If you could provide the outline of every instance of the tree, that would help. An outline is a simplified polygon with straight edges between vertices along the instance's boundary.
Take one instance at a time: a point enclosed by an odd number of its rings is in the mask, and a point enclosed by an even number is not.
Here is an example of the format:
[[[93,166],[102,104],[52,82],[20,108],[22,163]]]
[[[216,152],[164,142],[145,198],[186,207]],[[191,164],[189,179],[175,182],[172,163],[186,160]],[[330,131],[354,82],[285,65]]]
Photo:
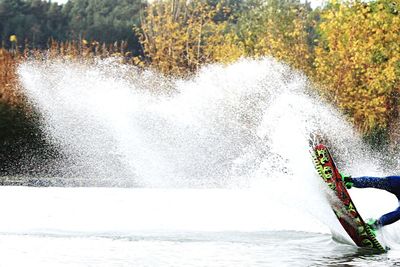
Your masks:
[[[117,2],[106,0],[82,0],[68,1],[64,6],[57,3],[41,0],[0,0],[0,37],[6,47],[10,47],[9,36],[15,34],[22,45],[27,41],[31,46],[39,48],[48,48],[49,39],[54,39],[60,41],[88,39],[86,40],[110,44],[116,41],[128,41],[128,45],[136,54],[140,53],[140,47],[136,36],[132,36],[132,26],[139,24],[140,9],[145,5],[143,0],[122,0]]]
[[[175,0],[168,1],[156,1],[147,7],[141,25],[141,29],[136,29],[140,36],[140,40],[144,50],[146,59],[157,69],[166,74],[172,74],[183,75],[196,70],[203,64],[215,62],[227,62],[238,59],[243,53],[242,48],[235,43],[235,35],[231,30],[228,18],[221,19],[223,13],[229,11],[224,2],[220,2],[214,6],[210,3],[206,1],[195,0],[190,2]]]
[[[322,13],[322,21],[318,28],[321,36],[316,53],[316,76],[324,88],[324,93],[348,115],[363,133],[369,133],[387,129],[391,121],[398,116],[398,107],[400,83],[400,20],[398,8],[398,1],[378,0],[374,2],[364,2],[358,0],[354,1],[332,1]]]
[[[93,40],[110,44],[116,41],[127,40],[130,48],[138,55],[140,48],[137,37],[132,35],[132,27],[139,24],[140,16],[140,11],[145,5],[145,0],[128,0],[118,1],[117,5],[115,1],[103,0],[78,0],[68,2],[63,9],[63,13],[69,18],[69,39],[79,39]]]
[[[239,20],[239,35],[243,42],[248,56],[258,57],[268,55],[272,56],[289,64],[298,69],[311,73],[313,59],[312,42],[309,40],[313,37],[311,29],[313,26],[313,21],[311,15],[311,7],[307,3],[303,4],[298,0],[249,0],[244,9],[244,13]]]

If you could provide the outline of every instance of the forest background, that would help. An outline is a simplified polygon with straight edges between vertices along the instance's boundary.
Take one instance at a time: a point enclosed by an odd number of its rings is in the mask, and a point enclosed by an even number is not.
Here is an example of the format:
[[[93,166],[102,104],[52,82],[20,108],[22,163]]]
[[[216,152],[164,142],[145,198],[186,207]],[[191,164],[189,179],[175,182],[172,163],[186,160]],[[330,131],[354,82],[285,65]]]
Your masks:
[[[400,0],[348,1],[332,0],[314,10],[309,3],[296,0],[174,0],[157,1],[129,0],[114,1],[104,0],[71,0],[64,4],[37,0],[0,0],[0,175],[32,174],[34,162],[50,161],[58,152],[48,143],[40,131],[38,120],[40,116],[26,102],[20,90],[15,71],[19,63],[32,57],[41,58],[63,58],[67,60],[89,60],[94,58],[117,57],[122,59],[125,64],[133,64],[141,68],[153,68],[166,75],[185,77],[192,74],[205,64],[214,63],[228,64],[242,57],[257,58],[265,56],[272,56],[305,73],[321,96],[337,106],[374,149],[388,149],[394,153],[399,153],[398,145],[400,141],[399,101],[400,91]],[[26,162],[16,166],[15,162]]]

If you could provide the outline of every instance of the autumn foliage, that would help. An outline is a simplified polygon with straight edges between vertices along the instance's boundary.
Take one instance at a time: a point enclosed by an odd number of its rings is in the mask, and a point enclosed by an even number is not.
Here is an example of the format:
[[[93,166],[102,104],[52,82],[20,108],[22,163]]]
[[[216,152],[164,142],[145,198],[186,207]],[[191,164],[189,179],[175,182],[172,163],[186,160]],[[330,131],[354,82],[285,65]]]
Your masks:
[[[310,74],[312,66],[313,54],[312,52],[313,48],[310,42],[313,36],[312,27],[314,22],[312,19],[312,10],[310,6],[296,1],[267,0],[269,1],[254,1],[256,8],[250,7],[239,20],[240,26],[239,34],[244,45],[246,52],[245,56],[256,57],[261,57],[266,55],[270,55]]]
[[[147,7],[140,29],[136,29],[144,49],[144,60],[149,62],[151,66],[166,74],[183,75],[197,70],[201,65],[216,62],[228,62],[237,59],[244,54],[240,45],[236,43],[235,35],[229,30],[230,24],[226,21],[215,21],[216,14],[227,12],[223,1],[213,6],[202,1],[185,1],[173,0],[171,1],[156,1]]]
[[[337,104],[354,122],[362,132],[369,132],[375,128],[387,128],[391,121],[398,116],[398,111],[400,83],[400,18],[397,4],[393,1],[380,0],[375,2],[366,2],[356,1],[339,3],[335,1],[331,2],[328,8],[322,11],[322,19],[318,27],[321,36],[316,50],[315,73],[317,81],[323,85],[323,93]]]
[[[83,40],[75,42],[52,42],[45,54],[51,57],[82,58],[86,59],[96,57],[121,56],[125,62],[155,69],[166,75],[184,76],[196,72],[203,64],[218,63],[230,63],[242,57],[256,57],[272,56],[306,73],[318,89],[321,95],[339,107],[362,133],[367,134],[379,130],[387,131],[392,128],[399,116],[400,64],[400,0],[379,0],[371,1],[349,0],[331,0],[324,7],[312,9],[309,4],[298,0],[252,0],[240,1],[224,0],[220,1],[210,0],[155,0],[142,9],[140,26],[133,27],[142,49],[142,54],[137,57],[131,56],[124,43],[109,46]],[[15,68],[18,61],[23,59],[26,54],[36,54],[35,49],[17,55],[3,49],[0,53],[0,95],[3,102],[15,102],[18,95],[16,88]]]
[[[16,85],[17,85],[17,81],[15,73],[17,65],[17,61],[13,54],[4,49],[0,49],[0,102],[7,103],[11,105],[15,105],[20,102],[20,95]]]
[[[148,7],[142,20],[141,40],[145,53],[146,63],[164,73],[179,75],[197,70],[200,65],[213,62],[231,62],[240,57],[252,57],[273,56],[306,73],[320,90],[321,95],[338,106],[349,118],[361,132],[367,134],[380,129],[387,130],[398,117],[400,64],[400,31],[399,0],[381,0],[365,2],[357,0],[343,1],[335,0],[328,2],[324,8],[312,10],[309,5],[296,0],[250,0],[243,3],[236,18],[230,12],[228,2],[221,2],[214,6],[205,0],[189,1],[169,0],[154,2]],[[231,14],[222,21],[215,18],[221,11]]]

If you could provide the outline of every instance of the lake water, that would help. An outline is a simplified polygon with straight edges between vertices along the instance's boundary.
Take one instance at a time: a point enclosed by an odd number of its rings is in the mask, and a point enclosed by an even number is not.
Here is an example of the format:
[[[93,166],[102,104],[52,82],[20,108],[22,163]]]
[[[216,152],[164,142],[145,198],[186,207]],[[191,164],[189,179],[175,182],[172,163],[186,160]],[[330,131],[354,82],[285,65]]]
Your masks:
[[[336,266],[340,265],[353,266],[385,266],[394,265],[400,261],[400,250],[394,237],[391,242],[392,248],[388,253],[377,255],[349,244],[341,243],[333,240],[329,228],[335,229],[336,225],[326,226],[304,210],[292,207],[254,190],[203,189],[59,188],[0,187],[1,210],[0,233],[0,266]],[[392,237],[399,233],[396,225],[389,230]],[[355,201],[365,196],[356,193]],[[326,210],[326,216],[330,216],[331,212]],[[391,203],[392,199],[387,197],[387,202]]]
[[[336,243],[331,239],[330,235],[299,232],[281,231],[283,232],[244,232],[184,233],[147,233],[132,235],[105,234],[101,235],[76,236],[38,235],[2,235],[0,244],[3,266],[239,266],[336,266],[340,265],[357,266],[389,266],[399,261],[399,253],[390,252],[386,255],[374,255],[353,247]]]

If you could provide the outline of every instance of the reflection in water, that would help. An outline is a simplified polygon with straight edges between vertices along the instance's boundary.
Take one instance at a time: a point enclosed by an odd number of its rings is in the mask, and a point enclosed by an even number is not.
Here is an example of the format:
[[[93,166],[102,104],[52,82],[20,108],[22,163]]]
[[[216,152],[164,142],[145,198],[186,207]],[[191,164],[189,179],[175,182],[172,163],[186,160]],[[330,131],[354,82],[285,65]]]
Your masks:
[[[7,235],[1,235],[0,251],[5,254],[1,261],[8,266],[18,266],[26,263],[32,266],[39,262],[45,266],[61,266],[66,263],[76,266],[87,266],[95,264],[99,266],[136,266],[233,266],[329,266],[388,266],[397,262],[387,254],[377,255],[367,251],[358,249],[353,246],[345,245],[334,242],[328,234],[316,234],[303,232],[285,231],[272,232],[209,232],[150,233],[134,235],[118,236],[103,235],[99,236]]]

